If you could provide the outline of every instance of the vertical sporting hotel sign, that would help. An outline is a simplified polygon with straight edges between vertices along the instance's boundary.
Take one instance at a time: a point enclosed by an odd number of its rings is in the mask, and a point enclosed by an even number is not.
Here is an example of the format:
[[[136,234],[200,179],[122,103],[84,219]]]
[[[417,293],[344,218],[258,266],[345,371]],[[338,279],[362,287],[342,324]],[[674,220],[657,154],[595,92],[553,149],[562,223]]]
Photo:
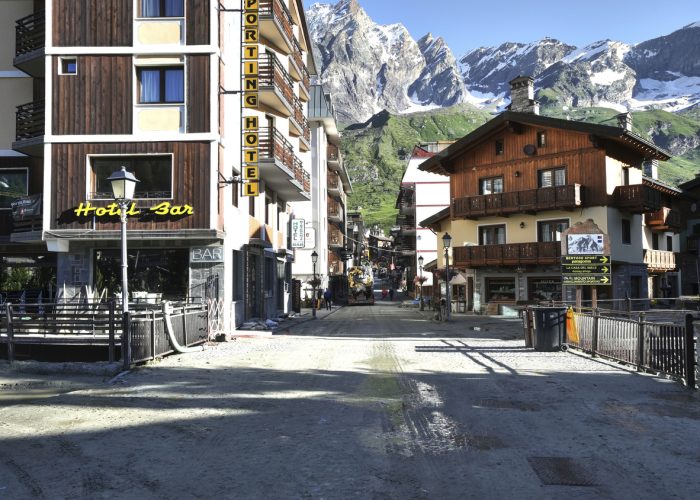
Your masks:
[[[259,49],[258,45],[259,37],[259,0],[244,0],[242,61],[243,69],[243,94],[242,133],[243,161],[242,170],[244,183],[243,188],[243,196],[258,196],[259,192],[259,120],[258,116],[244,116],[245,110],[258,108],[259,100],[258,88],[259,84]]]

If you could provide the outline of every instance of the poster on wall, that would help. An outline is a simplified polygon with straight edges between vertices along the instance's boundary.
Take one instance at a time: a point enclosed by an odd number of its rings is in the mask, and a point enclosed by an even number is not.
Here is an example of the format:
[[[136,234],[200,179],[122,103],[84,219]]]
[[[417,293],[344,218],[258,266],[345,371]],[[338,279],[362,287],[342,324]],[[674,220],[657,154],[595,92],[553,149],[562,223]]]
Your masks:
[[[306,224],[304,233],[305,243],[304,249],[311,249],[316,247],[316,234],[315,230],[310,222]]]
[[[568,255],[604,255],[604,234],[568,234],[567,245]]]
[[[305,219],[292,219],[292,248],[305,248]]]

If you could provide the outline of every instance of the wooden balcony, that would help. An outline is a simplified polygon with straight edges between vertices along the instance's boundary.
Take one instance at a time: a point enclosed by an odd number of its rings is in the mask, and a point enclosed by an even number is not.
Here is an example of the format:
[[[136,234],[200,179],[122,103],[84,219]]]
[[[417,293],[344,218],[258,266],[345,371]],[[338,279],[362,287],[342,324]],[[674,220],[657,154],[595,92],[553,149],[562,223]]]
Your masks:
[[[572,210],[583,205],[582,192],[582,186],[577,184],[562,186],[557,186],[530,190],[499,193],[461,198],[453,200],[453,207],[454,217],[469,218],[477,218],[487,216],[504,216],[526,212],[536,212],[550,210]]]
[[[45,127],[45,102],[40,100],[17,106],[16,117],[16,139],[13,143],[13,149],[31,156],[43,156],[44,133]]]
[[[338,147],[332,144],[327,144],[327,159],[328,163],[332,166],[339,167],[340,161],[340,157]]]
[[[15,24],[15,56],[13,62],[14,66],[33,77],[44,77],[45,73],[45,66],[44,62],[45,52],[45,15],[44,11],[40,11],[17,20]]]
[[[333,229],[329,229],[328,244],[330,248],[343,248],[345,245],[345,238],[341,230]]]
[[[269,110],[278,115],[284,117],[288,117],[292,116],[294,109],[293,107],[294,99],[293,83],[290,76],[274,54],[270,53],[260,54],[259,71],[259,82],[260,102],[266,106]]]
[[[612,205],[632,213],[645,213],[659,211],[662,207],[662,196],[659,191],[649,186],[641,184],[635,185],[617,186],[614,191],[612,197]]]
[[[328,218],[328,221],[333,222],[343,222],[343,211],[342,206],[340,203],[329,200],[328,203],[328,210],[327,214]]]
[[[652,231],[659,232],[679,232],[682,224],[680,212],[664,207],[657,211],[645,214],[645,223]]]
[[[331,172],[328,173],[327,184],[328,194],[332,196],[338,197],[342,196],[343,190],[342,183],[340,177],[337,173]]]
[[[644,257],[643,261],[647,266],[649,271],[671,271],[675,270],[677,266],[676,261],[676,255],[674,252],[648,249],[644,251]]]
[[[292,26],[292,17],[286,5],[280,0],[260,0],[259,13],[259,25],[260,35],[264,43],[267,43],[280,52],[288,55],[294,51],[293,41],[294,37]]]
[[[524,243],[457,247],[453,248],[453,259],[455,267],[470,268],[490,266],[550,265],[560,264],[561,250],[561,242],[534,242],[532,243]]]
[[[299,138],[299,142],[300,150],[305,152],[310,150],[310,127],[301,102],[299,98],[295,95],[292,96],[292,102],[293,112],[289,119],[290,129],[290,135]]]

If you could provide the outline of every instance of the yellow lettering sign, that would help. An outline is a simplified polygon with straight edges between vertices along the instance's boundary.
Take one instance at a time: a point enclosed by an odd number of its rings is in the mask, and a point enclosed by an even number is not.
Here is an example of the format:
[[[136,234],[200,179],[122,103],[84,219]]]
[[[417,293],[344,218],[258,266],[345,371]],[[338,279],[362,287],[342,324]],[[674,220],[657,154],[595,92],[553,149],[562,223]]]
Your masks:
[[[193,207],[188,205],[178,206],[171,205],[170,202],[165,201],[155,206],[150,208],[150,211],[158,215],[171,215],[175,216],[184,215],[193,215]]]
[[[255,197],[259,195],[259,183],[257,182],[248,182],[243,185],[243,196],[248,197]]]
[[[259,73],[259,66],[257,61],[245,61],[244,64],[244,75],[247,77],[257,77]]]
[[[243,48],[243,59],[248,59],[257,60],[259,57],[259,50],[258,45],[244,45]]]
[[[257,116],[247,116],[243,117],[244,126],[244,130],[257,130],[259,127],[259,120]]]
[[[258,106],[258,94],[256,93],[246,93],[248,94],[244,94],[244,107],[247,108],[257,108]]]
[[[258,163],[259,159],[259,154],[257,149],[244,149],[243,152],[244,159],[244,163],[253,164]]]
[[[244,43],[257,43],[259,42],[258,29],[256,28],[251,27],[249,28],[245,28],[244,33]]]
[[[249,147],[254,148],[258,146],[259,142],[259,137],[257,132],[245,132],[243,136],[244,140],[244,147]]]
[[[243,179],[246,180],[255,180],[255,181],[259,180],[259,168],[256,166],[248,165],[250,166],[245,166],[243,169]]]
[[[244,82],[244,91],[249,92],[257,92],[258,88],[258,78],[245,77]]]
[[[259,0],[245,0],[245,2],[244,9],[248,11],[253,10],[258,10],[259,8]]]
[[[246,12],[244,16],[244,22],[246,27],[257,27],[258,25],[258,13],[256,12]]]

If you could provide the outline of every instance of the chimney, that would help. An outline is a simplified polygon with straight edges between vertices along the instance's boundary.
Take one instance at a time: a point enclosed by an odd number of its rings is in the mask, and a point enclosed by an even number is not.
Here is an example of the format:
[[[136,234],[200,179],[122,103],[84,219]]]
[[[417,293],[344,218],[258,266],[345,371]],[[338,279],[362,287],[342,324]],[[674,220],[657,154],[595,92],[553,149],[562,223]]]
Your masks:
[[[617,119],[618,127],[624,130],[631,132],[632,130],[632,115],[628,112],[617,115]]]
[[[510,111],[521,113],[529,113],[539,115],[539,102],[534,100],[534,78],[527,76],[519,76],[509,82],[511,89],[511,98]]]

